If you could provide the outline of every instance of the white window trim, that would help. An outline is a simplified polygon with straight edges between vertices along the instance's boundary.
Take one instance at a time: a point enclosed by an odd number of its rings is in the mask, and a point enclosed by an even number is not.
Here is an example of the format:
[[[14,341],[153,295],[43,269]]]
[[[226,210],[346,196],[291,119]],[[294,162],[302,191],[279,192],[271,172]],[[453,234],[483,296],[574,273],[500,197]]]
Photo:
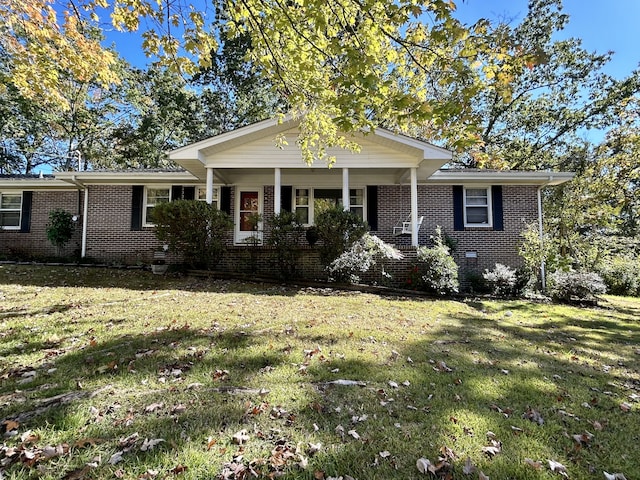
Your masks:
[[[6,226],[0,225],[0,230],[7,230],[16,231],[21,229],[22,221],[22,212],[23,196],[23,192],[18,192],[20,193],[9,191],[4,192],[0,192],[0,197],[4,195],[20,195],[20,205],[18,209],[13,208],[9,209],[10,208],[0,208],[0,211],[5,212],[18,212],[19,216],[19,221],[17,226]]]
[[[314,208],[315,200],[315,189],[325,190],[330,189],[337,190],[341,190],[341,188],[333,187],[326,187],[296,186],[298,185],[292,187],[292,210],[294,214],[298,207],[308,207],[309,211],[309,223],[302,224],[307,227],[315,225],[315,212]],[[367,217],[367,188],[363,186],[356,186],[350,185],[348,190],[362,190],[363,195],[362,196],[363,202],[361,205],[355,204],[350,204],[350,208],[361,207],[363,212],[363,221],[366,221]],[[309,205],[296,205],[296,189],[305,189],[309,191]]]
[[[142,209],[143,207],[143,227],[153,227],[156,225],[147,221],[148,197],[147,197],[149,189],[168,189],[169,197],[169,202],[173,199],[171,198],[172,190],[172,185],[145,185],[144,190],[144,195]]]
[[[464,226],[472,228],[493,228],[492,196],[492,190],[490,185],[474,185],[472,186],[465,186],[463,189],[463,204]],[[485,189],[487,192],[487,203],[488,223],[471,223],[467,221],[467,207],[477,207],[480,205],[467,205],[467,189]]]
[[[221,185],[213,185],[214,194],[212,200],[212,201],[219,209],[220,205]],[[195,195],[195,199],[201,201],[206,202],[206,196],[203,200],[198,198],[198,192],[200,189],[204,190],[206,195],[206,185],[196,185],[195,188],[196,190]]]

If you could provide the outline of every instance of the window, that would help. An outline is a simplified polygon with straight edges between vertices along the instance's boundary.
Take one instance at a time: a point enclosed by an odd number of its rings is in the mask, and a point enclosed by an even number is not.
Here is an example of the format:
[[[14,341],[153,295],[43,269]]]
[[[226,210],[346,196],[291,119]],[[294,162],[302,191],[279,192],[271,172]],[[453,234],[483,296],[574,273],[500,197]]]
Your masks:
[[[170,201],[170,193],[171,189],[168,187],[154,188],[156,187],[147,187],[145,193],[145,215],[144,224],[151,227],[153,224],[152,210],[156,205]]]
[[[20,193],[0,193],[0,229],[19,229],[21,220],[22,194]]]
[[[198,186],[200,187],[196,187],[196,199],[200,201],[206,201],[206,187],[202,186]],[[213,191],[212,204],[214,207],[219,208],[219,193],[220,191],[218,187],[213,187]]]
[[[491,190],[488,188],[465,188],[464,193],[464,224],[471,227],[476,226],[487,227],[491,227]]]
[[[310,225],[314,223],[317,216],[328,209],[343,205],[341,189],[301,188],[295,189],[295,211],[300,220],[303,224]],[[364,219],[364,189],[360,188],[350,189],[350,211]]]

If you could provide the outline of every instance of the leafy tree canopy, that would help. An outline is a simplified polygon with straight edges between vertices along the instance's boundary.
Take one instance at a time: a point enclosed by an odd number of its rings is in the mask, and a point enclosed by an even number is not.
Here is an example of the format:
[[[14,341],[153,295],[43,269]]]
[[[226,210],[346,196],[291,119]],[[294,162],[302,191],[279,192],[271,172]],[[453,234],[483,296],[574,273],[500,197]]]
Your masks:
[[[350,137],[339,132],[367,131],[383,123],[400,131],[417,123],[426,126],[432,139],[441,140],[454,148],[466,147],[478,141],[478,122],[470,101],[482,87],[490,87],[500,96],[509,96],[509,79],[537,59],[525,44],[519,49],[510,48],[508,36],[494,35],[489,23],[483,20],[470,27],[463,26],[453,15],[456,6],[452,0],[342,0],[335,2],[320,0],[245,0],[189,3],[143,0],[79,0],[75,1],[36,0],[27,3],[20,0],[1,0],[0,13],[5,20],[0,45],[12,58],[10,74],[11,80],[25,97],[39,96],[68,108],[68,101],[60,92],[60,70],[72,72],[75,78],[94,81],[105,86],[119,80],[114,64],[114,54],[100,47],[100,40],[86,35],[87,29],[103,26],[107,21],[119,30],[143,30],[143,51],[183,74],[193,74],[199,68],[212,66],[212,52],[222,37],[248,36],[251,46],[248,57],[286,99],[289,112],[302,117],[301,134],[297,140],[307,162],[319,159],[329,160],[325,148],[333,145],[358,149]]]

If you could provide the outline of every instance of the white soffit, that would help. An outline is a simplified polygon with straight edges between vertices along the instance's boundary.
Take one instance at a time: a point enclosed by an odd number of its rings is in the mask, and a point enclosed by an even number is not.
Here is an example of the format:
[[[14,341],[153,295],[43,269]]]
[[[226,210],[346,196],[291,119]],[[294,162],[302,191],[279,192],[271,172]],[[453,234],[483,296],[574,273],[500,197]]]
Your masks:
[[[435,172],[428,178],[426,183],[431,184],[473,184],[471,183],[484,184],[524,185],[551,186],[558,185],[572,180],[575,174],[570,172],[517,171],[487,171],[470,169],[452,170],[443,169]]]

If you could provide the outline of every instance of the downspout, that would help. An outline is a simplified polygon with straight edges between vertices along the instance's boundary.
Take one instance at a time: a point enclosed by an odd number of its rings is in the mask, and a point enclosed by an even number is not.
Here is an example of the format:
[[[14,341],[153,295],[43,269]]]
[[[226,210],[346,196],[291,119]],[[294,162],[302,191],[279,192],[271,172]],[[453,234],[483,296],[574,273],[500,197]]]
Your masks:
[[[540,238],[541,251],[544,247],[544,239],[543,220],[542,201],[542,197],[541,193],[542,189],[549,185],[553,179],[553,175],[550,175],[548,181],[544,184],[538,187],[537,192],[538,214],[539,240]],[[544,258],[543,258],[540,265],[541,285],[542,291],[545,292],[546,290],[546,267]]]
[[[87,234],[88,210],[88,188],[85,188],[84,193],[83,221],[82,229],[81,252],[81,258],[86,258]]]
[[[71,180],[75,185],[84,190],[84,202],[82,216],[83,219],[82,224],[81,252],[81,258],[86,258],[87,233],[88,211],[88,188],[83,184],[77,180],[74,174],[71,179]]]
[[[538,187],[537,192],[538,212],[539,234],[539,238],[542,251],[543,250],[544,244],[543,220],[542,207],[542,201],[541,192],[544,185]],[[542,291],[545,292],[546,290],[546,276],[545,261],[543,257],[540,265],[541,285]]]

